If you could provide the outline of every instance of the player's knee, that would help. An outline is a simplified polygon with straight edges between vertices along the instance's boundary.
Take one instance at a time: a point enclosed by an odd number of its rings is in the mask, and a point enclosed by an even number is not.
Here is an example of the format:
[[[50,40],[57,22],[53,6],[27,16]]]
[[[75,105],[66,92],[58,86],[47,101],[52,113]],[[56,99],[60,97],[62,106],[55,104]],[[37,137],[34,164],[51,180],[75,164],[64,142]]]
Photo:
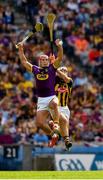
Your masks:
[[[60,123],[62,123],[66,125],[68,125],[69,120],[67,120],[69,119],[61,114],[60,115]]]
[[[36,121],[36,125],[38,128],[42,128],[43,124],[42,121],[38,120]]]

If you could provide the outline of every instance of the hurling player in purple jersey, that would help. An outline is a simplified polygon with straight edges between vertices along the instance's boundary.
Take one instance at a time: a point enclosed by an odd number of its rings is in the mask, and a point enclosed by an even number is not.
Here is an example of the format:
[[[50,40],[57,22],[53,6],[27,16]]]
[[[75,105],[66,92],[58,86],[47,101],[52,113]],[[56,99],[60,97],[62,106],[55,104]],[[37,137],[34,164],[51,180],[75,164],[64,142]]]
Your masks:
[[[63,58],[63,48],[61,42],[61,40],[57,39],[55,42],[55,43],[58,48],[58,54],[56,60],[52,65],[50,62],[50,58],[53,58],[48,56],[44,54],[39,57],[39,62],[38,66],[33,65],[30,63],[28,61],[24,54],[23,46],[20,42],[19,45],[19,56],[22,64],[26,69],[34,74],[36,82],[37,93],[38,97],[37,110],[37,117],[36,119],[37,127],[42,128],[46,133],[47,134],[52,136],[52,146],[55,145],[56,141],[58,140],[59,124],[59,114],[58,103],[58,99],[55,94],[55,83],[56,71],[58,67],[60,67],[61,62]],[[50,113],[49,111],[51,108],[54,113],[54,120],[53,118],[54,124],[54,128],[52,133],[52,131],[46,122],[46,120],[48,116]]]

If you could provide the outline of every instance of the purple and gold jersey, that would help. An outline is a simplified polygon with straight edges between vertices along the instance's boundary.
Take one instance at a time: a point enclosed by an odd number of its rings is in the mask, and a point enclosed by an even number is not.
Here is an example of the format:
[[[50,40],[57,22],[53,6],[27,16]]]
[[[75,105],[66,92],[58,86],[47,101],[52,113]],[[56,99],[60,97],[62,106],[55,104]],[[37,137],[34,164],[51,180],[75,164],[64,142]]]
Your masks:
[[[56,69],[51,63],[48,67],[42,68],[41,68],[37,66],[33,65],[32,70],[33,74],[35,75],[36,83],[37,93],[38,97],[46,97],[50,96],[55,95],[55,83]]]

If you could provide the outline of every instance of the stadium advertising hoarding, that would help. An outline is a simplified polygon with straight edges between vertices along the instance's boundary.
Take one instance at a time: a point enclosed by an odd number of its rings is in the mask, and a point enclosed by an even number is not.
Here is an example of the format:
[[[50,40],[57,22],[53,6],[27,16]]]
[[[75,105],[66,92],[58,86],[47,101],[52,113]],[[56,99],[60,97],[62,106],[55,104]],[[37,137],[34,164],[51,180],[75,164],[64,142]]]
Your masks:
[[[60,170],[64,171],[71,170],[103,170],[103,154],[67,154],[69,155],[65,154],[66,155],[60,154],[56,154],[55,157],[55,162],[56,170]]]

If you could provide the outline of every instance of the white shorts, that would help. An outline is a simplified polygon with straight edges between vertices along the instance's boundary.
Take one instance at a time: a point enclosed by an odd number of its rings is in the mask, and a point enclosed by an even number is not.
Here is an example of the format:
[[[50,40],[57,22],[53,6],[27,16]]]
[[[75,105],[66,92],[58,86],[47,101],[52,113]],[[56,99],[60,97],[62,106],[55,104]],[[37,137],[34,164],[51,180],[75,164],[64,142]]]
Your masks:
[[[55,97],[57,99],[56,95],[52,95],[54,96],[44,97],[38,97],[37,110],[38,111],[45,110],[50,111],[49,106],[50,101],[54,99]]]
[[[70,115],[70,111],[68,107],[69,106],[63,106],[65,107],[59,106],[59,112],[63,114],[68,120],[69,122]]]

